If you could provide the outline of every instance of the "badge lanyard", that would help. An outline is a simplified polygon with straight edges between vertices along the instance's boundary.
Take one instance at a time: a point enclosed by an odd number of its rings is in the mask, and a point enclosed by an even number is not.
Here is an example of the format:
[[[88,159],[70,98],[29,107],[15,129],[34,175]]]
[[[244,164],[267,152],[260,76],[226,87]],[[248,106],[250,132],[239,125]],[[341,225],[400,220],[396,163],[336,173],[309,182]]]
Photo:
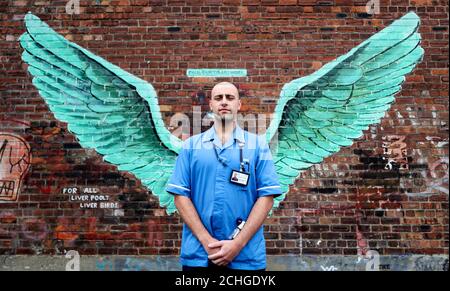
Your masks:
[[[243,172],[245,172],[245,164],[248,163],[247,159],[244,163],[243,154],[243,148],[245,144],[240,142],[239,141],[239,146],[240,164],[240,170]],[[227,160],[223,158],[221,158],[217,152],[217,147],[214,143],[214,150],[216,157],[218,161],[224,164],[228,164],[226,162]]]
[[[239,142],[240,159],[240,170],[243,172],[245,172],[245,167],[243,159],[243,151],[244,143]]]

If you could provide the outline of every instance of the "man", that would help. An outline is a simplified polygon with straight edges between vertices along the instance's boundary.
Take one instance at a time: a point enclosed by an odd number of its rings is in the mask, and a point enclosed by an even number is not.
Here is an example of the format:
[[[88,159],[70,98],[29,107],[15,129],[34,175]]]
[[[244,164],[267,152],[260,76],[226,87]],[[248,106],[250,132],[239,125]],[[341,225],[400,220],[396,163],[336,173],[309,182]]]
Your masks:
[[[174,195],[175,204],[184,222],[182,235],[181,262],[184,271],[207,267],[217,269],[266,270],[266,255],[262,224],[273,205],[273,197],[282,194],[268,145],[264,137],[255,135],[241,129],[237,123],[237,114],[241,106],[238,90],[232,83],[223,82],[216,85],[211,92],[210,108],[214,115],[214,125],[208,130],[185,141],[177,159],[175,170],[165,190]]]

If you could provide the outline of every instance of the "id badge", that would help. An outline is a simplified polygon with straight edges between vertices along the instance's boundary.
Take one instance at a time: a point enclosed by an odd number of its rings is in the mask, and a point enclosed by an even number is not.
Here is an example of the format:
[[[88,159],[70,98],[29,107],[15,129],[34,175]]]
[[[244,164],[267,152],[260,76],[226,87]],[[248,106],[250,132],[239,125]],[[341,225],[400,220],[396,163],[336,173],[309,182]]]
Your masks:
[[[232,172],[230,178],[230,182],[236,184],[243,186],[247,186],[250,174],[248,173],[243,172],[235,170],[232,170]]]

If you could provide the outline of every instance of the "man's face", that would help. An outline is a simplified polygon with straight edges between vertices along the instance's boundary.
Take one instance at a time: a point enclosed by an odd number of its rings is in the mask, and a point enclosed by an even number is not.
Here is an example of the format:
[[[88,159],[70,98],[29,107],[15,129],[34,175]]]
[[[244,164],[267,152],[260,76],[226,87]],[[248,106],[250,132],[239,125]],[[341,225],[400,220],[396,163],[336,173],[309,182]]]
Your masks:
[[[212,90],[211,95],[210,107],[212,111],[217,119],[224,119],[228,121],[231,121],[236,119],[238,111],[240,110],[241,104],[238,91],[236,87],[232,83],[218,83]]]

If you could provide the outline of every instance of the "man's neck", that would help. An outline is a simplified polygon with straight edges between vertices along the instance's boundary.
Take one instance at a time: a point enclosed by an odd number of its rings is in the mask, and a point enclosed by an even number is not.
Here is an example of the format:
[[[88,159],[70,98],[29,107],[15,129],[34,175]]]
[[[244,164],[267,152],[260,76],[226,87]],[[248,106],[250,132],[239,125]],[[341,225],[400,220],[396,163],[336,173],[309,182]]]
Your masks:
[[[223,146],[226,143],[236,127],[236,120],[228,121],[223,120],[219,119],[220,120],[215,120],[214,124],[215,130]]]

